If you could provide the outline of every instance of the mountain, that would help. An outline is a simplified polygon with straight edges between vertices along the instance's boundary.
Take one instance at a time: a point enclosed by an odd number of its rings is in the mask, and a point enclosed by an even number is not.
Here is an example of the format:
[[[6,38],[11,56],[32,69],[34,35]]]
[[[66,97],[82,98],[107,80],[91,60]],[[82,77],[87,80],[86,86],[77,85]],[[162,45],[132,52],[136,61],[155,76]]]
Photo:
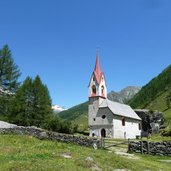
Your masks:
[[[119,102],[120,103],[124,103],[131,99],[131,98],[141,90],[141,87],[133,86],[129,86],[123,89],[119,92],[117,92],[111,91],[108,95],[108,99],[112,100],[113,101]]]
[[[55,113],[59,113],[63,111],[68,110],[58,105],[53,105],[52,108]]]
[[[73,107],[65,111],[59,113],[59,115],[62,119],[67,120],[73,121],[78,125],[78,129],[81,131],[86,130],[88,126],[88,102],[86,102],[81,104],[80,104]],[[113,91],[108,94],[108,98],[112,100],[113,101],[115,101],[123,103],[128,100],[136,94],[141,88],[139,87],[130,86],[125,88],[119,92],[115,92]]]
[[[154,78],[139,91],[128,103],[130,105],[134,108],[150,109],[151,111],[158,110],[164,113],[165,125],[169,125],[171,129],[171,65],[164,70],[156,77]]]
[[[88,102],[86,102],[81,104],[80,104],[73,107],[65,111],[61,112],[58,114],[62,119],[66,120],[73,121],[78,125],[78,129],[81,131],[86,130],[88,126]]]

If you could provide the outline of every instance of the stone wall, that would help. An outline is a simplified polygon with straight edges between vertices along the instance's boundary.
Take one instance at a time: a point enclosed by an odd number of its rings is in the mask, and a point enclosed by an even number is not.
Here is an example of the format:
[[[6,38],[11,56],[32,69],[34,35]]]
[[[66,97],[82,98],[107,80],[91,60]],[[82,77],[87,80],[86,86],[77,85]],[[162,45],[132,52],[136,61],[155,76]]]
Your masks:
[[[144,154],[158,155],[163,156],[171,156],[171,141],[157,142],[141,141],[130,141],[128,145],[128,152],[134,152]]]
[[[34,127],[22,127],[16,126],[18,127],[10,128],[0,128],[0,134],[12,134],[10,133],[17,134],[24,134],[33,136],[39,139],[48,139],[50,140],[64,142],[69,143],[73,143],[79,145],[90,147],[93,147],[95,143],[96,145],[94,146],[101,147],[101,141],[99,139],[86,137],[84,136],[76,136],[67,134],[63,134],[54,132],[46,131],[45,130]]]

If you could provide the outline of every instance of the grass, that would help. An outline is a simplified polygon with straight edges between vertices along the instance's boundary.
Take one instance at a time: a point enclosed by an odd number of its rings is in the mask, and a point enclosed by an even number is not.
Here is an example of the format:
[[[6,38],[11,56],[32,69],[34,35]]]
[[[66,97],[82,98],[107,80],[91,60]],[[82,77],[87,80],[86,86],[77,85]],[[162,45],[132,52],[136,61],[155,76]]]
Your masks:
[[[162,136],[158,134],[156,134],[152,136],[147,140],[151,141],[159,142],[164,141],[171,141],[171,136],[166,137],[168,136]],[[148,139],[146,138],[142,138],[145,140],[146,140]]]
[[[30,136],[22,135],[0,135],[0,171],[62,171],[80,171],[99,170],[108,171],[116,169],[128,169],[133,171],[150,170],[150,171],[157,170],[169,171],[171,167],[171,163],[164,163],[159,160],[168,160],[171,158],[167,157],[148,156],[142,155],[136,155],[139,156],[139,160],[128,159],[117,155],[113,152],[109,152],[105,150],[93,150],[95,149],[64,143],[54,142],[46,140],[39,140]],[[71,158],[65,158],[61,155],[66,154],[71,155]],[[86,160],[87,157],[90,157],[94,160]]]

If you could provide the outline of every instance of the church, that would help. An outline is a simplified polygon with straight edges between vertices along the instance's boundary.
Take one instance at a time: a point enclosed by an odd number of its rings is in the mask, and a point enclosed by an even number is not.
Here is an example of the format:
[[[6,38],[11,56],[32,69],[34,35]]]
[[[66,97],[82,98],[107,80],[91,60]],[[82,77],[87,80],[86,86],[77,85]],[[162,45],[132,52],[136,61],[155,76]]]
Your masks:
[[[90,80],[88,88],[89,90],[88,92],[89,96],[88,117],[88,123],[90,131],[90,136],[93,137],[98,137],[119,138],[123,139],[132,138],[136,138],[136,136],[140,136],[141,134],[141,120],[140,118],[134,111],[130,106],[116,102],[110,101],[107,97],[107,88],[104,73],[101,71],[99,59],[98,55],[97,54],[95,67]]]

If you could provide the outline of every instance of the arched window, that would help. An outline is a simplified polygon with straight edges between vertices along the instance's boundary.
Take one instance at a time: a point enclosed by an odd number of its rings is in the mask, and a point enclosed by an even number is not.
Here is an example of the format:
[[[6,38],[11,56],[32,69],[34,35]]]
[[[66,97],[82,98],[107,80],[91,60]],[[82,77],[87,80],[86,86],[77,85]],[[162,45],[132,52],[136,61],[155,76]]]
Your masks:
[[[125,118],[123,116],[122,121],[122,126],[125,126]]]
[[[103,128],[101,131],[101,137],[106,137],[106,130]]]
[[[96,86],[94,84],[92,87],[92,95],[96,95]]]
[[[101,96],[104,96],[104,86],[102,84],[101,89]]]

